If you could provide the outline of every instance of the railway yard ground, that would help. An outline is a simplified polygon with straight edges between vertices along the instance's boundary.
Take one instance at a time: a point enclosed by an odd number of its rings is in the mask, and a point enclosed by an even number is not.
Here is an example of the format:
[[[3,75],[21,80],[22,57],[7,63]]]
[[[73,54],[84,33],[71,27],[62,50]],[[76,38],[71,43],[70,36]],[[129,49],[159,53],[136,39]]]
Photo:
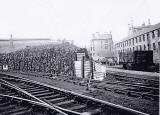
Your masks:
[[[87,89],[87,80],[85,80],[74,78],[63,76],[56,76],[48,74],[41,73],[25,72],[5,72],[6,74],[14,76],[22,77],[40,82],[60,88],[71,91],[81,94],[96,98],[102,100],[116,104],[146,113],[154,115],[158,115],[159,113],[159,77],[157,76],[150,76],[150,77],[142,75],[134,77],[128,78],[128,76],[124,77],[118,77],[113,75],[116,74],[112,72],[107,74],[105,80],[101,82],[95,81],[91,81],[90,84],[91,86],[89,90],[85,90]],[[146,95],[146,92],[150,93]],[[155,91],[153,93],[152,89],[153,90]],[[137,84],[134,83],[138,82],[137,83]],[[141,84],[143,85],[138,85]]]

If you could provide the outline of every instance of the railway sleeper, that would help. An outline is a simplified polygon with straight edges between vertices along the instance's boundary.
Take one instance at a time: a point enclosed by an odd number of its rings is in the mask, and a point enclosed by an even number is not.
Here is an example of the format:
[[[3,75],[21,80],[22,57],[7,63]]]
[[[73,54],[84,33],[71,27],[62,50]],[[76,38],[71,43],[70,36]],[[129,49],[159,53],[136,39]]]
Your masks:
[[[15,114],[13,115],[20,113],[18,112],[22,112],[25,113],[23,112],[28,113],[27,109],[23,107],[18,107],[18,108],[10,110],[11,111],[6,111],[6,110],[0,114],[3,114],[1,115],[13,114]]]
[[[127,95],[128,91],[121,89],[115,89],[114,92],[120,94]]]
[[[78,81],[74,81],[73,84],[78,85],[79,85],[79,82]]]
[[[56,97],[58,98],[51,99],[50,102],[54,104],[67,100],[67,97]]]
[[[32,95],[41,94],[42,93],[46,93],[50,91],[48,90],[41,90],[43,91],[32,92]]]
[[[81,105],[78,104],[73,106],[66,108],[73,111],[78,111],[79,109],[80,112],[84,112],[82,110],[88,106],[86,105],[85,104]]]
[[[98,107],[99,108],[93,107],[88,107],[87,105],[83,104],[81,105],[77,106],[79,105],[73,106],[72,108],[68,108],[70,109],[77,112],[83,113],[87,113],[91,115],[101,114],[99,113],[101,113],[101,109]]]
[[[26,115],[30,114],[30,111],[27,110],[23,111],[25,110],[21,110],[19,111],[15,111],[17,112],[10,115]]]
[[[11,93],[11,95],[14,94],[15,94],[15,92],[9,91],[3,91],[2,93],[10,95]]]
[[[30,90],[24,90],[31,93],[35,92],[44,91],[46,89],[34,89]]]
[[[102,112],[100,108],[95,109],[89,110],[87,112],[83,112],[87,114],[88,113],[90,115],[100,115]]]
[[[55,93],[53,92],[46,92],[46,93],[34,94],[34,96],[39,97],[47,96],[52,95]]]
[[[0,102],[0,108],[4,106],[9,106],[10,104],[10,102],[8,101],[3,101],[5,100],[1,101]]]
[[[51,100],[58,97],[59,96],[61,95],[59,94],[55,94],[53,95],[41,97],[39,98],[42,99]]]
[[[73,105],[75,102],[73,99],[72,100],[68,100],[57,103],[55,104],[58,106],[62,107],[66,107],[70,105]]]
[[[88,84],[80,82],[79,85],[82,86],[86,86]]]
[[[106,87],[102,88],[107,91],[114,92],[114,89],[112,88]]]
[[[104,89],[104,87],[102,86],[97,86],[94,88],[100,89]]]
[[[40,89],[40,87],[32,87],[30,88],[26,87],[21,89],[28,90],[33,90]],[[21,88],[21,87],[20,86],[20,88]]]
[[[36,87],[31,85],[31,86],[24,84],[26,85],[20,85],[20,87],[24,89],[34,88]]]
[[[17,97],[21,96],[15,93],[11,93],[13,94],[6,94],[8,95],[16,97]]]
[[[4,94],[12,96],[21,96],[19,95],[15,92],[10,91],[6,90],[8,91],[3,91],[2,94]]]
[[[141,93],[130,91],[127,93],[128,96],[133,97],[141,97]]]
[[[146,94],[143,94],[142,97],[144,99],[155,101],[158,101],[159,99],[159,95]]]
[[[16,105],[13,104],[11,105],[0,107],[0,111],[6,110],[4,111],[9,111],[16,108]]]
[[[155,95],[159,95],[159,90],[152,90],[148,93],[147,94]]]

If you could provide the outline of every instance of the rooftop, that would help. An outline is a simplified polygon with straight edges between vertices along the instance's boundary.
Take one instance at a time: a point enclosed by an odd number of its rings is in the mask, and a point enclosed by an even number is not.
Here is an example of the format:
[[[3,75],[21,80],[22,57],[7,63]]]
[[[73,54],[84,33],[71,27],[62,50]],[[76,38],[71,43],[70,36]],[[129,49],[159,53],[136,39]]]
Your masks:
[[[134,28],[138,28],[139,30],[133,34],[130,35],[121,40],[122,41],[120,41],[116,43],[122,42],[129,39],[140,36],[141,35],[149,32],[153,30],[159,29],[160,27],[160,23],[158,23],[154,25],[144,26],[145,27],[138,26]]]
[[[17,39],[13,38],[12,39],[14,41],[30,41],[43,40],[52,40],[48,38],[22,38],[24,39],[16,38]],[[11,39],[11,38],[9,39],[0,39],[0,41],[10,41]]]

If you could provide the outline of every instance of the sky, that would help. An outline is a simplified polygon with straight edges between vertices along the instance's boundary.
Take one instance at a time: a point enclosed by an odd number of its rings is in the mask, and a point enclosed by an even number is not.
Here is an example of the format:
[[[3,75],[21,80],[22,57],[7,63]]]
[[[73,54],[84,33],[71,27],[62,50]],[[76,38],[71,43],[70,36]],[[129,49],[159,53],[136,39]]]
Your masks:
[[[113,41],[115,42],[119,41],[127,36],[128,32],[128,25],[133,19],[133,25],[136,26],[140,25],[143,23],[148,23],[148,19],[150,19],[152,25],[160,22],[160,12],[159,14],[160,9],[159,4],[160,4],[160,0],[0,0],[0,39],[9,38],[11,33],[13,36],[13,38],[43,38],[60,39],[64,39],[73,40],[76,45],[83,47],[89,45],[89,42],[92,38],[92,34],[96,32],[104,33],[105,32],[112,33]]]

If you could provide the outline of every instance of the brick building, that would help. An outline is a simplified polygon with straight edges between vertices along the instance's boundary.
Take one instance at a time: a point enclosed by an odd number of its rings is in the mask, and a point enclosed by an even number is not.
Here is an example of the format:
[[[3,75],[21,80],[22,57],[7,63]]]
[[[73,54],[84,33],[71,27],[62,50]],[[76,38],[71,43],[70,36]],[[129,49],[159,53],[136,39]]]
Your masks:
[[[136,27],[132,26],[129,28],[129,32],[128,36],[114,45],[116,56],[118,56],[119,52],[127,52],[148,50],[152,50],[153,52],[153,57],[154,63],[160,63],[160,23],[153,25],[148,24],[150,25],[141,24],[143,25],[141,26]]]

